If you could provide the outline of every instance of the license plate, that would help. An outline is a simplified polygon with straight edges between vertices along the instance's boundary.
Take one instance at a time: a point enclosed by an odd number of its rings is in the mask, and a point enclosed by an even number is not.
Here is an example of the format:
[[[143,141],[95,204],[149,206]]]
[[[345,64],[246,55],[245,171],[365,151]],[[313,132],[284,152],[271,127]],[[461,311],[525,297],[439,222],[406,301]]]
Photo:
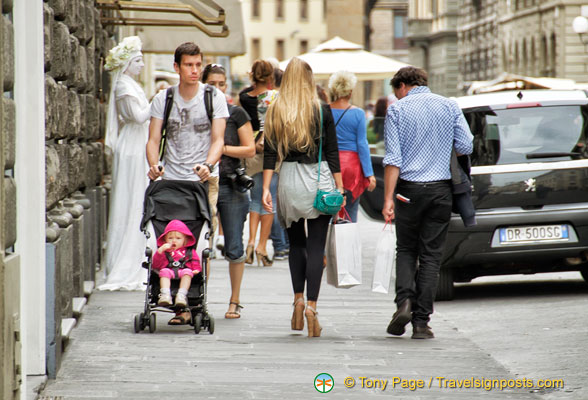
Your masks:
[[[500,228],[500,241],[502,244],[521,243],[541,243],[553,241],[564,241],[569,239],[569,230],[568,225],[546,225],[544,226],[530,226],[516,227]]]

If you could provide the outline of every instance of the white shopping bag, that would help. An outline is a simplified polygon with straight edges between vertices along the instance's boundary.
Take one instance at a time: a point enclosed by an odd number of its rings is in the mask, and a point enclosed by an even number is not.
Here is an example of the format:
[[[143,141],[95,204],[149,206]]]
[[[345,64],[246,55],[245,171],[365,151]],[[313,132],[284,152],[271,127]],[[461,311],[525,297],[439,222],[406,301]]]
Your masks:
[[[349,288],[358,285],[362,283],[362,263],[361,240],[357,223],[344,222],[334,224],[330,224],[327,239],[326,253],[327,263],[327,283],[338,288]]]
[[[388,224],[386,224],[378,241],[376,249],[376,254],[372,284],[372,291],[380,293],[388,293],[389,291],[391,277],[394,273],[396,262],[396,239],[394,230],[392,229],[392,225],[390,225],[390,229],[387,229]]]

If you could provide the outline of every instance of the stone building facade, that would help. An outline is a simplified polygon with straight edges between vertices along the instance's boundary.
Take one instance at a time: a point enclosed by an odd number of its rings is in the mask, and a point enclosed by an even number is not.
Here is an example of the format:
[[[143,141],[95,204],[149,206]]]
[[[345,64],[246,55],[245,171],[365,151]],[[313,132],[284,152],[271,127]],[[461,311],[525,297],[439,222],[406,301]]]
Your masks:
[[[409,63],[409,44],[407,36],[408,0],[397,1],[379,0],[374,3],[369,15],[369,30],[370,34],[369,39],[369,50],[374,53],[400,61],[405,63]],[[392,91],[390,85],[390,79],[386,79],[372,84],[368,99],[374,100],[380,97],[389,95]]]
[[[407,63],[409,62],[409,44],[407,35],[408,0],[399,1],[379,0],[374,5],[369,15],[370,23],[370,51],[400,61]]]
[[[455,96],[458,92],[458,56],[457,27],[458,9],[460,5],[460,0],[409,0],[408,13],[408,25],[409,59],[411,64],[423,68],[428,72],[429,80],[429,86],[433,92],[447,96]]]
[[[246,54],[231,59],[231,72],[241,78],[243,86],[248,84],[248,74],[254,61],[258,59],[276,58],[281,61],[307,52],[328,38],[327,31],[327,21],[326,6],[331,0],[290,1],[286,0],[242,0],[242,6],[244,31],[246,47]]]
[[[365,28],[364,24],[365,10],[365,0],[326,0],[326,12],[325,16],[327,31],[327,35],[326,40],[338,36],[344,39],[361,45],[365,45]]]
[[[491,80],[498,76],[502,69],[500,44],[498,30],[499,0],[487,0],[483,6],[481,1],[465,1],[461,3],[458,22],[458,44],[459,74],[460,80],[459,85],[462,90],[469,82],[479,80]]]
[[[102,142],[106,109],[105,98],[109,84],[102,69],[103,59],[114,44],[113,32],[100,24],[100,13],[93,0],[1,0],[0,41],[2,48],[0,79],[4,92],[0,106],[0,115],[2,130],[0,160],[4,173],[0,186],[0,352],[2,363],[0,378],[0,398],[5,399],[25,398],[27,375],[54,377],[58,369],[68,333],[75,324],[80,309],[93,289],[102,255],[102,244],[105,236],[108,192],[104,186],[105,160]]]
[[[0,387],[0,398],[5,399],[19,398],[22,379],[21,344],[20,327],[20,303],[18,299],[20,295],[20,273],[19,256],[13,251],[16,240],[16,185],[14,177],[16,131],[15,126],[15,113],[16,109],[13,95],[15,67],[14,58],[14,34],[12,18],[13,1],[1,0],[0,5],[2,13],[0,20],[0,42],[2,46],[2,59],[0,67],[0,85],[3,89],[3,95],[0,103],[1,139],[0,163],[3,173],[0,183],[0,249],[0,354],[1,358]]]
[[[587,69],[586,47],[582,43],[580,37],[573,31],[572,22],[575,17],[581,15],[581,2],[573,0],[490,0],[482,2],[477,0],[461,0],[458,31],[460,84],[461,88],[466,88],[473,80],[491,80],[504,72],[535,77],[552,77],[573,79],[579,82],[585,82]]]
[[[103,94],[108,92],[102,73],[102,61],[115,42],[110,38],[114,31],[106,31],[100,23],[100,13],[89,0],[51,0],[44,5],[45,117],[46,181],[47,245],[47,257],[46,296],[54,301],[47,313],[47,376],[54,377],[59,367],[62,350],[62,338],[75,323],[76,303],[84,302],[84,284],[89,285],[85,293],[91,291],[101,259],[102,243],[106,228],[107,192],[102,186],[104,158],[103,145],[99,141],[103,136],[106,106]]]

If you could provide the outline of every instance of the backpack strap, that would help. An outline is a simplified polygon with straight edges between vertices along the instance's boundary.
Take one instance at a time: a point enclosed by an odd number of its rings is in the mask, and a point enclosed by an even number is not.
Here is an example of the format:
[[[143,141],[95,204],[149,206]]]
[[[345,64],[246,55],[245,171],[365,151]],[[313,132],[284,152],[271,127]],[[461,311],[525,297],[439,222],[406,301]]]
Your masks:
[[[206,84],[205,86],[204,101],[205,106],[207,115],[211,123],[212,123],[213,117],[213,101],[214,87],[211,85]]]
[[[166,92],[166,99],[164,109],[164,115],[162,127],[160,144],[159,151],[159,161],[163,160],[163,157],[165,152],[167,131],[167,124],[171,111],[173,104],[173,99],[174,95],[173,91],[173,87],[169,87]]]

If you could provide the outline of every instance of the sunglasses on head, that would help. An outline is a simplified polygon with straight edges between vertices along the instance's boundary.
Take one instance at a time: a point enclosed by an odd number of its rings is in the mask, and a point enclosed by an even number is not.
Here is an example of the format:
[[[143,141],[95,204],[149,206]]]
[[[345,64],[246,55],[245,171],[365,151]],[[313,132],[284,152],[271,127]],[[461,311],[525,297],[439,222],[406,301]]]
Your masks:
[[[212,63],[214,64],[209,64],[204,68],[208,70],[209,70],[213,68],[218,68],[222,70],[223,71],[225,71],[225,68],[220,64]]]

